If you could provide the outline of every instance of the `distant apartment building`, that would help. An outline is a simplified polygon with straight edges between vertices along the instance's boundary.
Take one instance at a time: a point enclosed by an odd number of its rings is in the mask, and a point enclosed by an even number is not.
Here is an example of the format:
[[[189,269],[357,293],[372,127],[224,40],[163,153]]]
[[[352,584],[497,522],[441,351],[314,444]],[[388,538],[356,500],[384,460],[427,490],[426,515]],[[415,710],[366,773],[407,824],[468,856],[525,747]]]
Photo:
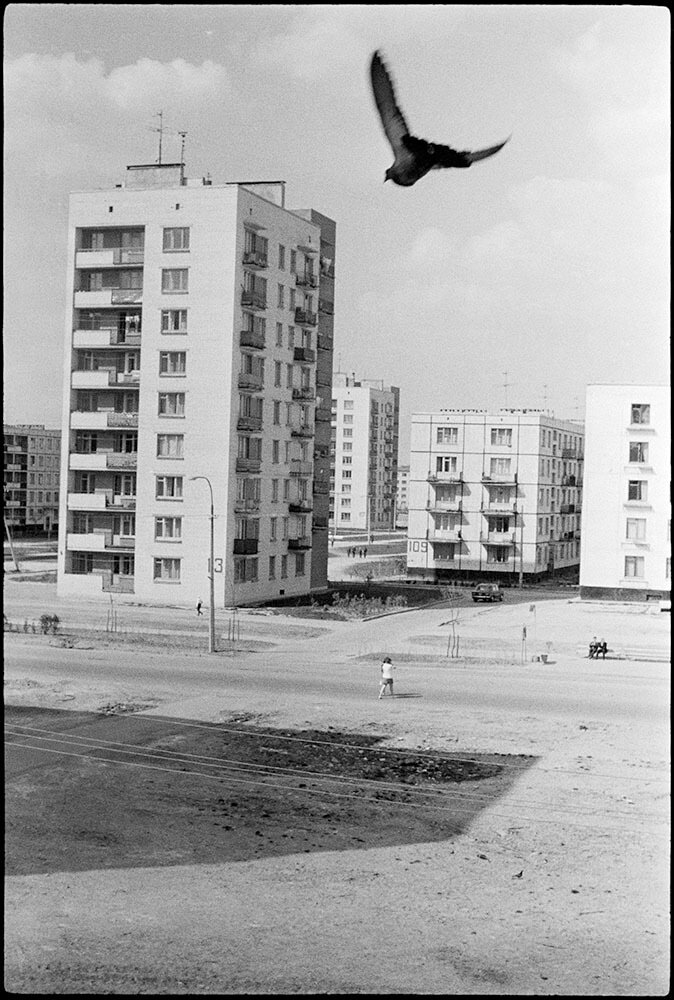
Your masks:
[[[332,389],[332,434],[330,459],[331,475],[331,495],[330,518],[333,531],[370,531],[394,528],[397,473],[399,411],[399,388],[385,387],[382,381],[361,379],[335,372]]]
[[[584,439],[583,426],[579,422],[559,420],[542,411],[526,409],[472,410],[447,410],[412,415],[407,568],[408,578],[430,581],[485,579],[510,584],[575,572],[580,560],[580,521]]]
[[[18,425],[4,424],[4,513],[9,528],[16,535],[44,533],[49,534],[57,527],[59,518],[59,490],[61,431],[57,429],[48,429],[41,425]]]
[[[671,595],[671,398],[669,385],[601,385],[588,385],[586,401],[586,474],[583,501],[583,532],[581,548],[580,596],[587,599],[646,600],[650,598],[669,599]]]
[[[406,528],[408,524],[409,484],[410,467],[409,464],[404,466],[398,466],[396,497],[395,520],[395,528]]]
[[[157,603],[190,604],[209,596],[211,500],[212,490],[216,607],[243,605],[325,589],[327,582],[331,381],[332,377],[335,223],[312,209],[286,209],[284,182],[220,184],[186,178],[182,164],[128,166],[125,182],[112,189],[73,194],[70,202],[65,343],[62,479],[58,585],[59,595],[125,594]]]

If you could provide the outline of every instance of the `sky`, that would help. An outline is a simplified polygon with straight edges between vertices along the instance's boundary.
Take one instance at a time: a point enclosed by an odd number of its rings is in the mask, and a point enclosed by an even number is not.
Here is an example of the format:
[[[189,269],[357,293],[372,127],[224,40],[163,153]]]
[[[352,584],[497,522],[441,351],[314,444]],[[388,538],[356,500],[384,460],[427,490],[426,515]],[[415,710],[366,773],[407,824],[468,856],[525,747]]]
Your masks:
[[[401,388],[401,461],[405,460],[411,414],[444,408],[543,407],[562,419],[583,419],[587,383],[661,383],[669,381],[670,19],[667,7],[604,5],[184,5],[8,4],[4,19],[4,422],[61,424],[68,199],[71,191],[115,187],[129,165],[157,161],[159,112],[163,111],[163,162],[180,159],[180,131],[187,131],[185,157],[187,176],[210,175],[214,184],[240,180],[285,180],[287,208],[313,208],[336,220],[335,369]],[[411,133],[459,149],[480,149],[512,136],[502,152],[465,170],[434,170],[410,189],[382,182],[393,157],[370,94],[369,61],[375,48],[385,56]]]

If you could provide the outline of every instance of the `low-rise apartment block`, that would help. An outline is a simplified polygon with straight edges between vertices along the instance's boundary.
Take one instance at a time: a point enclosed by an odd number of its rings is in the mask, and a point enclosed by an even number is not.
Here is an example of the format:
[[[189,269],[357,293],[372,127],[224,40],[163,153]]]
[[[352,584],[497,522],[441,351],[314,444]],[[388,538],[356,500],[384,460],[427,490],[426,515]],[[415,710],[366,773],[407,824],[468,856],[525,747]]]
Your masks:
[[[605,385],[595,384],[587,387],[586,418],[586,475],[583,499],[583,532],[581,548],[580,593],[583,598],[626,600],[671,599],[671,397],[669,385]]]
[[[57,429],[48,429],[41,425],[17,425],[5,424],[3,428],[4,434],[4,511],[6,522],[13,534],[18,535],[45,533],[49,535],[58,526],[59,514],[59,491],[61,431]]]
[[[333,340],[335,223],[312,209],[287,210],[284,182],[212,184],[210,180],[186,178],[182,164],[129,166],[124,183],[112,189],[73,194],[70,206],[66,311],[61,516],[57,590],[64,595],[128,594],[151,602],[189,604],[208,598],[210,572],[214,574],[217,607],[229,607],[311,592],[327,587],[330,415]],[[213,504],[214,552],[210,553],[211,497]]]
[[[411,436],[407,577],[427,581],[492,579],[508,585],[576,571],[580,560],[580,517],[582,492],[584,435],[581,423],[556,419],[541,410],[501,409],[494,411],[450,409],[412,415]]]

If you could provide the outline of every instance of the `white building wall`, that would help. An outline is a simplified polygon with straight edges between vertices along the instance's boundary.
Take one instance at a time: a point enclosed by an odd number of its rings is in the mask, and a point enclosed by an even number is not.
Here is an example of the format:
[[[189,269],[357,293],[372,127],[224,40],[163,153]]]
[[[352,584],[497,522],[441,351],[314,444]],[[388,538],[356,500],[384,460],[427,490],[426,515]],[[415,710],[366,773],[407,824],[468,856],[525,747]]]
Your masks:
[[[582,597],[644,599],[647,595],[662,596],[671,593],[671,505],[670,501],[671,435],[670,390],[668,386],[614,385],[596,385],[587,387],[586,418],[587,433],[580,580]],[[632,419],[633,404],[647,404],[650,408],[648,423],[635,423]],[[646,461],[631,461],[630,446],[642,443],[648,447]],[[629,482],[644,482],[647,495],[642,499],[630,499]],[[628,537],[628,520],[642,524],[630,528]],[[638,560],[628,569],[625,561]],[[633,537],[635,530],[644,535],[640,538]],[[636,569],[640,575],[630,575]]]

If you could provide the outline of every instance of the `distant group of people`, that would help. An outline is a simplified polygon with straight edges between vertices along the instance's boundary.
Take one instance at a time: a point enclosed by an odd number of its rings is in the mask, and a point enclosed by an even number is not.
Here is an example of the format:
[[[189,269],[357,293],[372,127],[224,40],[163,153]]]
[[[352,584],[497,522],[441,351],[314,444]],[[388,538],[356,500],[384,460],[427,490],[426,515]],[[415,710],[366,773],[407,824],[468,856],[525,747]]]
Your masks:
[[[604,660],[608,650],[607,642],[604,639],[598,640],[595,635],[590,643],[589,648],[589,658],[599,659],[600,654]]]
[[[367,547],[361,547],[359,548],[354,546],[347,548],[347,557],[354,557],[367,558]]]

